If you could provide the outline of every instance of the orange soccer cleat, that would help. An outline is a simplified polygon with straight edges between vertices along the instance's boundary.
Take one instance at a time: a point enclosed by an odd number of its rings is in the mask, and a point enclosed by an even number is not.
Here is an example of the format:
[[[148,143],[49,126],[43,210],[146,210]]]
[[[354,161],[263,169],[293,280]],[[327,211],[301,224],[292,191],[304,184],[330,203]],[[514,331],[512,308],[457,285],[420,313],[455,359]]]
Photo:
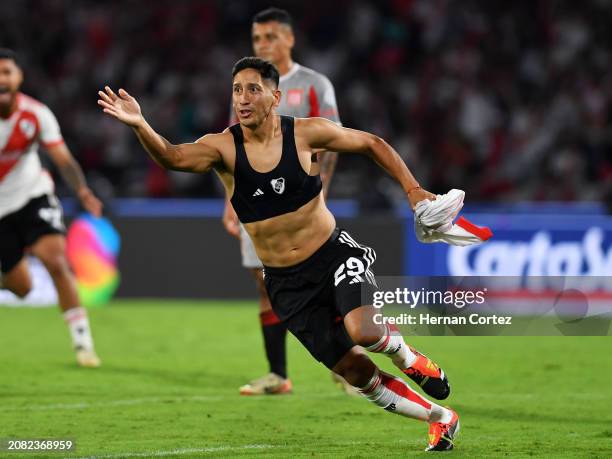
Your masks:
[[[403,370],[406,375],[420,386],[426,394],[439,400],[446,399],[450,393],[450,386],[447,378],[443,370],[438,367],[433,361],[410,346],[412,352],[417,356],[416,360],[411,367]]]
[[[460,429],[459,419],[457,413],[451,409],[452,416],[451,421],[448,423],[435,422],[430,424],[429,432],[428,445],[425,451],[445,451],[453,449],[454,445],[453,441]]]

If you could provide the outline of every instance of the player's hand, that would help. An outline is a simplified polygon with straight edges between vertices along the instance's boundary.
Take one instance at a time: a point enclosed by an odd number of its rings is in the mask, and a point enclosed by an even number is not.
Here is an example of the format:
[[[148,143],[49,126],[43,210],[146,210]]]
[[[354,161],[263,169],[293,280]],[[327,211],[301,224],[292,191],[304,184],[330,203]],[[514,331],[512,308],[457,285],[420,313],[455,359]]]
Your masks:
[[[136,127],[144,120],[138,103],[135,98],[131,96],[123,89],[119,89],[118,94],[115,94],[109,86],[105,86],[105,90],[98,92],[99,97],[98,104],[103,107],[103,111],[132,127]]]
[[[102,213],[103,204],[94,194],[90,188],[86,187],[82,187],[77,193],[79,199],[85,209],[90,213],[96,217],[101,217]]]
[[[408,200],[413,211],[417,204],[422,201],[426,199],[432,201],[436,200],[436,195],[426,190],[419,187],[419,188],[412,191],[408,193]]]
[[[226,203],[222,219],[223,224],[227,232],[232,236],[240,239],[239,219],[232,205],[227,200]]]

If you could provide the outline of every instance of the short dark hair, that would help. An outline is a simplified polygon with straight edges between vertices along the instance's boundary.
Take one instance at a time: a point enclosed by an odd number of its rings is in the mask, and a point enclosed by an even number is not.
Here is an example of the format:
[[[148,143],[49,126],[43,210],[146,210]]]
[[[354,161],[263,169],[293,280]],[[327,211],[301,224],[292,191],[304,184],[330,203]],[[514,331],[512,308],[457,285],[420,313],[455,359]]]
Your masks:
[[[290,14],[285,10],[277,8],[272,7],[261,11],[254,16],[252,22],[255,23],[264,23],[272,21],[276,21],[282,24],[288,25],[289,27],[293,28],[293,20]]]
[[[16,52],[14,50],[7,48],[0,48],[0,59],[9,59],[13,60],[16,64],[19,64],[18,60],[18,56]]]
[[[257,57],[244,57],[237,61],[232,70],[232,78],[241,71],[248,68],[253,69],[259,72],[263,80],[267,80],[273,82],[276,88],[278,88],[279,82],[279,73],[276,67],[268,61]]]

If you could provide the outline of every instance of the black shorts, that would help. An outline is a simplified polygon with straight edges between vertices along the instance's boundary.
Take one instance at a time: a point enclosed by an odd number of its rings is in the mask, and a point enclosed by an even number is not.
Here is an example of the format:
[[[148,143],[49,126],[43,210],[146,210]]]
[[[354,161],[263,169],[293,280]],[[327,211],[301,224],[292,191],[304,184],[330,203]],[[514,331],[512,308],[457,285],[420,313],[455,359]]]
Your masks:
[[[45,195],[31,199],[23,208],[0,218],[0,268],[2,273],[7,273],[17,265],[23,256],[25,249],[37,241],[41,236],[49,234],[63,234],[65,231],[62,208],[57,198],[53,195]]]
[[[264,267],[265,284],[275,313],[316,359],[331,368],[355,345],[345,329],[342,319],[347,313],[362,305],[362,287],[371,290],[376,289],[376,281],[370,268],[376,257],[374,250],[359,244],[344,230],[336,229],[328,241],[306,260],[297,265],[285,268]]]

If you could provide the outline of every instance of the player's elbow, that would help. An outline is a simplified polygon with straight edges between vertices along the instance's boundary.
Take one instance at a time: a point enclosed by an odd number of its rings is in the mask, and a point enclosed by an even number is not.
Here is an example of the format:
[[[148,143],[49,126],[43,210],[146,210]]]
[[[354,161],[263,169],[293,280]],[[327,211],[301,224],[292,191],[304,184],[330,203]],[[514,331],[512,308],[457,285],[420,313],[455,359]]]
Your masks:
[[[374,134],[369,134],[369,141],[371,146],[375,146],[384,145],[386,142],[380,137]]]
[[[375,155],[375,151],[376,152],[387,143],[380,137],[374,134],[368,133],[366,141],[366,153],[370,155]]]

